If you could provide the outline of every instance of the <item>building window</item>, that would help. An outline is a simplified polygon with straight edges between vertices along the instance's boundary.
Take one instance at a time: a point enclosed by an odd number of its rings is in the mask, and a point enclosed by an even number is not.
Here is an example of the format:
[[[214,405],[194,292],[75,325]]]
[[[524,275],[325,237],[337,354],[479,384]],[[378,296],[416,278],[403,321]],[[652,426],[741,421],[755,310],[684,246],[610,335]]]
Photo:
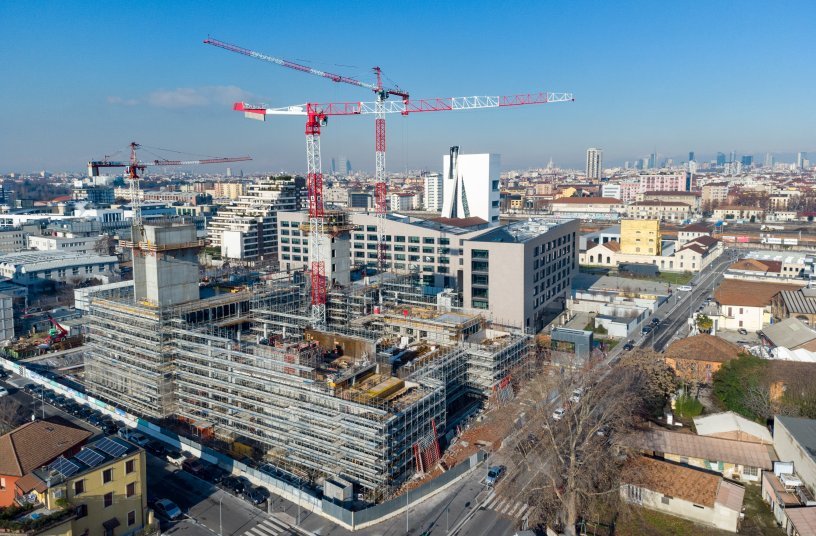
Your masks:
[[[105,508],[110,507],[113,503],[113,494],[114,493],[110,492],[104,495],[104,506]]]
[[[79,495],[85,492],[84,480],[79,480],[74,482],[74,495]]]
[[[663,504],[669,505],[672,497],[668,496],[663,496],[661,500]]]
[[[126,491],[126,497],[131,497],[135,495],[136,491],[136,483],[135,482],[127,484]]]
[[[135,525],[136,521],[135,511],[129,511],[127,515],[127,525],[130,526]]]
[[[136,460],[133,459],[126,461],[125,468],[125,474],[130,474],[134,472],[135,470],[135,461]]]
[[[758,476],[758,468],[754,467],[743,466],[742,473],[747,476],[751,476],[756,477]]]
[[[103,484],[111,482],[113,479],[113,474],[112,476],[113,470],[111,469],[105,469],[102,474]]]
[[[88,514],[88,509],[86,504],[81,504],[76,506],[75,510],[75,514],[78,519],[81,518],[86,517]]]

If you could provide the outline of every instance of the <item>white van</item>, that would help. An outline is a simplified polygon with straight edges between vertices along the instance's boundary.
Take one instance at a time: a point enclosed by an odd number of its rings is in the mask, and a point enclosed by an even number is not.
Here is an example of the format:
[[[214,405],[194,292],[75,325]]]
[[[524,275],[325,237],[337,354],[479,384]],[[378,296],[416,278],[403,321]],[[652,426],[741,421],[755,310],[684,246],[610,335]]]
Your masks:
[[[676,290],[684,292],[689,292],[693,290],[693,286],[683,285],[681,286],[676,287]]]

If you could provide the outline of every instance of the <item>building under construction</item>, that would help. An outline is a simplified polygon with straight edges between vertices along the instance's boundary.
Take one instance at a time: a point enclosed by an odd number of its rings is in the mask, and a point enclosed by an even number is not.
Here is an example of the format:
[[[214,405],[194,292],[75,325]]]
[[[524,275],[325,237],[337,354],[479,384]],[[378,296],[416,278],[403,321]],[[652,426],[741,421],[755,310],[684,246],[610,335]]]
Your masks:
[[[498,393],[529,364],[530,337],[520,331],[496,327],[482,315],[451,307],[451,302],[423,295],[419,282],[408,276],[381,279],[334,289],[329,294],[326,326],[315,326],[310,315],[308,280],[301,273],[281,274],[246,291],[198,299],[194,227],[181,225],[145,226],[134,230],[134,292],[114,297],[94,298],[90,305],[90,354],[85,365],[88,392],[151,420],[173,419],[194,434],[215,444],[248,446],[257,457],[311,481],[327,478],[346,480],[373,499],[385,496],[412,474],[430,469],[440,457],[440,441],[462,413]]]

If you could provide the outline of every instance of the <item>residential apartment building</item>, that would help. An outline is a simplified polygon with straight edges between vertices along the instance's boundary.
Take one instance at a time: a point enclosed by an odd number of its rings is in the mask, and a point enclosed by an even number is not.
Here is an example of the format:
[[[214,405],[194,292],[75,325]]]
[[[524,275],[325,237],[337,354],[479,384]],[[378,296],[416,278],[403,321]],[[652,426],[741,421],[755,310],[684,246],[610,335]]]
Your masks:
[[[78,451],[81,445],[93,434],[59,418],[50,418],[46,420],[36,420],[21,426],[0,437],[0,508],[14,505],[16,497],[15,489],[20,479],[28,479],[33,471],[40,469],[63,455],[71,455]]]
[[[443,204],[443,195],[444,183],[442,175],[438,173],[429,173],[424,176],[424,206],[425,210],[435,212],[441,212]]]
[[[685,171],[678,171],[675,172],[641,173],[637,175],[636,180],[638,187],[638,192],[642,193],[654,191],[689,191],[688,177]]]
[[[246,194],[246,184],[239,182],[218,182],[213,185],[212,192],[212,196],[215,198],[225,198],[233,200],[237,200],[242,196]]]
[[[661,240],[660,221],[656,219],[642,221],[629,219],[621,220],[620,227],[620,252],[624,254],[660,255],[661,251]]]
[[[711,207],[725,203],[727,201],[729,189],[729,184],[726,182],[712,182],[702,186],[701,193],[701,204],[706,207]]]
[[[724,279],[713,295],[718,306],[719,314],[714,320],[716,329],[737,330],[741,328],[751,332],[759,331],[766,325],[770,323],[772,317],[771,308],[772,298],[782,291],[797,291],[800,286],[775,283],[746,281],[731,279]]]
[[[674,222],[682,222],[690,219],[693,214],[691,206],[683,202],[654,200],[645,200],[632,203],[627,208],[626,213],[629,218],[649,220],[654,219],[661,221]]]
[[[49,534],[103,534],[112,536],[132,534],[144,528],[148,520],[146,462],[144,450],[124,440],[113,437],[104,437],[87,445],[70,457],[61,456],[46,466],[38,468],[24,478],[17,481],[14,490],[16,502],[45,508],[56,516],[68,508],[74,513],[60,524],[49,530]]]
[[[764,210],[758,207],[754,207],[731,205],[726,206],[720,206],[713,211],[713,217],[718,220],[740,220],[761,221],[764,215]]]
[[[693,211],[698,211],[700,207],[700,201],[701,197],[699,192],[683,191],[648,191],[638,195],[637,201],[653,201],[676,202],[684,203],[690,206]]]
[[[247,186],[246,194],[228,206],[221,209],[210,221],[208,227],[208,241],[211,247],[220,249],[222,256],[227,258],[253,261],[277,254],[277,215],[278,211],[299,209],[300,189],[295,180],[290,177],[269,177]]]
[[[20,229],[12,229],[10,230],[4,230],[0,231],[0,253],[10,253],[24,250],[27,246],[27,233]]]
[[[602,161],[603,150],[595,148],[591,148],[586,150],[586,179],[592,181],[599,181],[603,172]]]

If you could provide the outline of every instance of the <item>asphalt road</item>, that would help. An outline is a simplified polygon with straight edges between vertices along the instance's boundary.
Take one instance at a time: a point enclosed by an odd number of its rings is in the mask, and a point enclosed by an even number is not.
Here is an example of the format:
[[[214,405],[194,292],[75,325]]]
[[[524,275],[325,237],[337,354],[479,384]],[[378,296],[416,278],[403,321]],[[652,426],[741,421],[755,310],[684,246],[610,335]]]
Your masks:
[[[684,333],[688,326],[688,319],[692,312],[696,312],[700,306],[719,284],[722,280],[724,271],[735,259],[733,250],[726,250],[717,261],[693,281],[692,292],[683,292],[681,297],[680,292],[675,289],[675,297],[669,299],[670,309],[661,320],[660,328],[644,337],[641,344],[645,347],[651,347],[658,351],[663,351],[678,333]]]

